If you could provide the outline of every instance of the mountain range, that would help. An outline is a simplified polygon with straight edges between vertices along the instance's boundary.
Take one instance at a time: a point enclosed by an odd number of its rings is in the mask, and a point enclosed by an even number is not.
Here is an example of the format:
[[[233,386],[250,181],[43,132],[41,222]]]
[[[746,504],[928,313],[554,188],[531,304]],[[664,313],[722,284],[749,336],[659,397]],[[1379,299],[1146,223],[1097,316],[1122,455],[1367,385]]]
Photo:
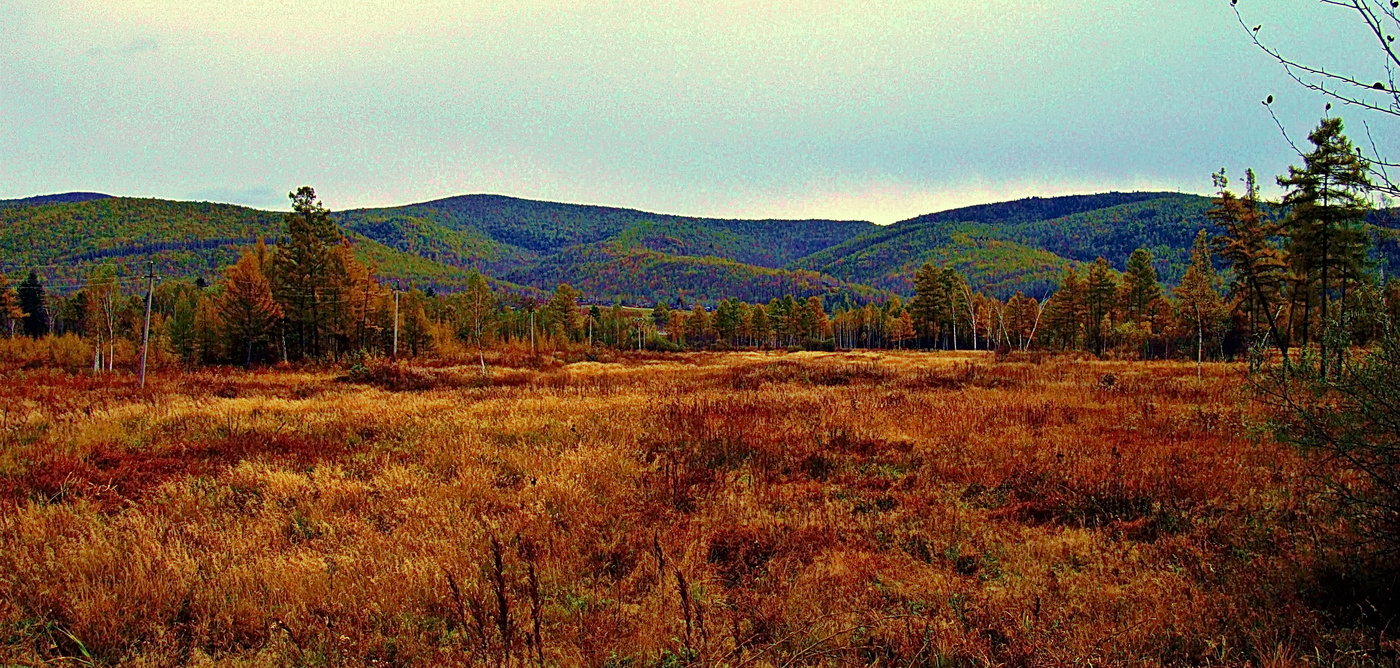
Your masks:
[[[1173,192],[1114,192],[1097,194],[1025,199],[940,211],[885,226],[862,221],[812,220],[731,220],[658,214],[620,208],[535,201],[495,195],[468,195],[397,207],[347,210],[334,214],[364,260],[372,261],[385,281],[449,291],[462,285],[471,269],[479,269],[504,288],[538,297],[562,281],[576,286],[592,301],[649,305],[657,301],[710,303],[729,296],[758,302],[786,294],[858,301],[913,294],[913,272],[926,261],[959,269],[975,287],[1003,297],[1017,290],[1041,297],[1053,291],[1064,268],[1104,257],[1120,270],[1134,248],[1150,248],[1163,282],[1174,283],[1184,271],[1193,238],[1201,228],[1217,233],[1204,213],[1212,206],[1209,197]],[[133,275],[153,261],[161,276],[212,278],[259,236],[274,242],[282,232],[284,214],[227,204],[115,197],[94,193],[70,193],[0,201],[0,269],[11,276],[38,269],[57,290],[74,287],[95,264],[110,263]],[[1389,275],[1400,265],[1396,215],[1372,215],[1370,228],[1378,242],[1375,257]]]

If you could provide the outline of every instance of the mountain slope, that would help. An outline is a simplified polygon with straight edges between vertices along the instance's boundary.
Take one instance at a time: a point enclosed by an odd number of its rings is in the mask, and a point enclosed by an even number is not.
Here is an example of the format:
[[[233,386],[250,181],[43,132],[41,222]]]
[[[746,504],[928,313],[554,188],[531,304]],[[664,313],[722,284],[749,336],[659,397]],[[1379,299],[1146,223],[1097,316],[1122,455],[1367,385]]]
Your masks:
[[[51,286],[57,289],[75,288],[92,267],[102,264],[118,265],[124,275],[143,274],[148,262],[154,262],[157,274],[170,277],[216,277],[221,268],[235,261],[241,249],[261,238],[274,240],[283,230],[283,214],[233,205],[132,198],[103,198],[64,203],[0,207],[0,270],[12,275],[36,268],[41,270]],[[465,282],[465,270],[394,249],[354,234],[357,255],[376,264],[381,276],[392,281],[450,288]]]
[[[495,195],[469,195],[392,208],[351,210],[338,215],[344,226],[403,250],[416,240],[395,238],[393,231],[380,235],[372,221],[393,217],[406,224],[409,218],[424,221],[420,226],[433,231],[428,236],[445,239],[454,233],[472,241],[460,256],[460,263],[491,267],[500,262],[527,261],[579,245],[614,241],[630,247],[677,255],[712,256],[774,269],[877,228],[873,223],[854,221],[806,220],[730,220],[678,216],[618,208],[534,201]]]
[[[0,200],[0,207],[15,206],[35,206],[51,204],[70,203],[82,202],[110,198],[110,195],[90,192],[70,192],[49,195],[45,195],[16,199]]]
[[[538,264],[502,275],[506,280],[547,290],[566,281],[592,299],[602,301],[620,300],[627,304],[647,305],[662,301],[675,305],[699,302],[710,305],[724,298],[735,297],[750,302],[763,302],[789,294],[801,298],[816,296],[859,303],[888,298],[889,293],[813,272],[767,268],[716,257],[682,256],[606,242],[575,246],[545,257]]]
[[[1019,289],[1039,294],[1053,287],[1062,268],[1073,263],[1091,262],[1101,255],[1121,270],[1129,254],[1138,247],[1149,247],[1157,258],[1158,270],[1166,282],[1173,282],[1183,270],[1190,245],[1198,229],[1213,228],[1205,216],[1211,200],[1203,196],[1175,193],[1134,192],[1048,198],[1036,198],[950,210],[909,219],[834,246],[797,261],[790,266],[829,274],[847,281],[863,283],[908,294],[912,291],[912,274],[925,261],[951,264],[968,274],[975,287],[1003,294]]]
[[[1209,197],[1171,192],[1134,192],[1018,200],[937,212],[884,227],[862,222],[725,220],[674,216],[615,208],[541,202],[489,195],[471,195],[391,208],[353,210],[334,214],[355,242],[358,255],[377,264],[380,275],[393,283],[454,289],[474,267],[523,291],[550,290],[561,281],[576,285],[589,300],[647,305],[657,300],[711,303],[730,296],[759,301],[788,292],[862,301],[889,292],[911,294],[913,274],[924,261],[955,268],[968,276],[974,287],[1003,297],[1017,290],[1041,297],[1054,289],[1065,267],[1104,257],[1121,270],[1131,250],[1146,246],[1156,255],[1160,277],[1170,285],[1181,277],[1195,232],[1209,226]],[[273,240],[282,233],[284,214],[225,204],[112,197],[90,193],[71,193],[0,202],[0,270],[11,276],[38,267],[56,289],[73,288],[95,264],[117,264],[125,275],[138,275],[151,260],[162,276],[213,277],[259,236]],[[1394,210],[1372,214],[1370,230],[1378,243],[1374,255],[1388,277],[1400,270],[1400,218]]]

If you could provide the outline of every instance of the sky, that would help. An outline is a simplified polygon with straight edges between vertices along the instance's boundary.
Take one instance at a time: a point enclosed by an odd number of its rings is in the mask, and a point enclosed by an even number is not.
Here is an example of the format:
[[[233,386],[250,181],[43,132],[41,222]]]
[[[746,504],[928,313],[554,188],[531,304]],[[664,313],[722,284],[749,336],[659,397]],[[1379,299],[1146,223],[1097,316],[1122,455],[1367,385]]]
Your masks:
[[[1210,192],[1212,171],[1253,167],[1267,182],[1297,160],[1261,101],[1270,94],[1283,127],[1299,141],[1323,114],[1323,100],[1288,81],[1280,67],[1251,44],[1226,0],[888,0],[650,0],[645,2],[481,0],[0,0],[0,199],[70,191],[225,202],[285,210],[287,191],[308,183],[332,209],[403,204],[468,193],[487,193],[716,217],[856,219],[887,223],[951,207],[1023,197],[1138,189]],[[1266,39],[1302,57],[1320,56],[1364,68],[1368,54],[1343,11],[1309,0],[1241,0],[1241,11]],[[1383,149],[1393,132],[1371,120]]]

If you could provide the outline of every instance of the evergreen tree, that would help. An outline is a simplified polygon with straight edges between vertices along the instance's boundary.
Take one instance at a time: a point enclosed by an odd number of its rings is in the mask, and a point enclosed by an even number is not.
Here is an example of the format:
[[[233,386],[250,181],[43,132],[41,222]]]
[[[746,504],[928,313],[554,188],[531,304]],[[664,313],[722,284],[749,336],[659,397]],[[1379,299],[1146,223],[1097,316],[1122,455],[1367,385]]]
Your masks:
[[[1086,331],[1089,335],[1091,347],[1096,354],[1102,355],[1106,348],[1106,329],[1110,328],[1113,300],[1117,292],[1117,284],[1111,267],[1105,258],[1099,257],[1089,268],[1085,284],[1085,299]]]
[[[302,186],[290,195],[293,211],[285,216],[287,237],[278,244],[272,275],[275,297],[283,309],[298,357],[319,357],[325,353],[325,340],[330,330],[331,312],[342,298],[342,264],[331,251],[343,241],[343,235],[310,186]]]
[[[945,309],[945,294],[941,271],[930,263],[926,262],[917,270],[914,281],[915,295],[909,306],[917,335],[925,343],[936,336],[938,326],[943,319]]]
[[[16,293],[19,309],[24,313],[23,320],[23,331],[26,336],[37,338],[47,335],[50,331],[50,320],[47,305],[47,297],[46,292],[36,272],[30,272],[27,277],[18,287]]]
[[[1341,118],[1325,118],[1308,137],[1315,149],[1303,156],[1304,167],[1290,167],[1288,176],[1278,178],[1278,184],[1289,189],[1283,200],[1289,211],[1285,224],[1290,254],[1294,257],[1301,284],[1306,289],[1303,326],[1307,332],[1313,294],[1319,299],[1321,321],[1325,325],[1330,322],[1333,290],[1338,288],[1344,301],[1348,287],[1363,277],[1370,241],[1363,227],[1364,216],[1370,207],[1365,195],[1371,187],[1367,161],[1360,157],[1344,133]],[[1330,353],[1324,340],[1320,358],[1320,371],[1325,377]]]
[[[1197,346],[1198,380],[1202,374],[1201,368],[1205,335],[1216,331],[1226,312],[1220,295],[1216,287],[1217,280],[1210,258],[1207,233],[1202,229],[1198,234],[1191,255],[1191,263],[1179,286],[1172,290],[1180,301],[1179,316],[1183,324],[1196,333]]]
[[[167,325],[167,333],[172,351],[188,365],[201,361],[195,327],[198,304],[202,294],[197,291],[181,296],[174,306],[172,315]]]
[[[1073,267],[1066,267],[1058,289],[1052,296],[1047,307],[1047,337],[1057,342],[1062,349],[1071,349],[1077,347],[1081,338],[1086,310],[1086,289],[1084,281]]]
[[[1152,252],[1145,248],[1139,248],[1129,256],[1123,278],[1123,287],[1125,298],[1123,306],[1125,315],[1134,320],[1141,320],[1146,317],[1149,305],[1161,295],[1161,288],[1153,262]]]
[[[282,309],[273,297],[272,286],[265,273],[270,264],[270,256],[266,246],[260,239],[255,248],[245,251],[238,262],[226,270],[223,292],[216,301],[215,307],[230,352],[241,349],[244,366],[250,366],[254,360],[256,350],[266,343],[276,321],[282,317]]]
[[[1272,239],[1279,233],[1277,227],[1269,222],[1259,205],[1258,190],[1253,170],[1247,171],[1245,193],[1238,198],[1228,190],[1228,179],[1223,168],[1213,178],[1218,194],[1213,207],[1207,215],[1225,230],[1225,234],[1215,239],[1214,246],[1231,269],[1233,278],[1229,290],[1237,309],[1244,309],[1252,336],[1258,331],[1261,321],[1266,323],[1270,338],[1286,360],[1289,343],[1285,332],[1278,321],[1279,307],[1282,303],[1288,261]]]
[[[547,325],[554,333],[558,337],[563,340],[578,340],[582,332],[583,318],[578,306],[578,300],[582,295],[567,283],[560,283],[543,310]]]
[[[651,312],[651,318],[654,326],[659,329],[663,329],[669,324],[670,318],[670,308],[665,300],[657,300]]]

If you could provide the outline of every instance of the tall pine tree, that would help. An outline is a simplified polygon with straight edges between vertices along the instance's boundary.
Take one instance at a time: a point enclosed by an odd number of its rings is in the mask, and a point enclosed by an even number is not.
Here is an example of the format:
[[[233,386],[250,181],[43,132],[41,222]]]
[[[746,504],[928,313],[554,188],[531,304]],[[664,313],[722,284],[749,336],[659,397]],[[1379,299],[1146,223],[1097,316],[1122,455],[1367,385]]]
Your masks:
[[[1289,175],[1278,178],[1278,184],[1288,189],[1283,202],[1290,210],[1284,224],[1289,240],[1289,250],[1296,262],[1300,288],[1305,289],[1304,332],[1310,325],[1310,312],[1314,294],[1319,302],[1321,323],[1325,326],[1330,322],[1334,290],[1340,293],[1336,298],[1344,301],[1348,287],[1361,278],[1366,264],[1370,240],[1363,227],[1363,219],[1370,207],[1365,195],[1371,186],[1368,176],[1369,166],[1343,133],[1341,118],[1325,118],[1308,137],[1315,149],[1303,156],[1303,167],[1289,167]],[[1324,337],[1320,358],[1320,370],[1325,377],[1329,361],[1329,353]]]

